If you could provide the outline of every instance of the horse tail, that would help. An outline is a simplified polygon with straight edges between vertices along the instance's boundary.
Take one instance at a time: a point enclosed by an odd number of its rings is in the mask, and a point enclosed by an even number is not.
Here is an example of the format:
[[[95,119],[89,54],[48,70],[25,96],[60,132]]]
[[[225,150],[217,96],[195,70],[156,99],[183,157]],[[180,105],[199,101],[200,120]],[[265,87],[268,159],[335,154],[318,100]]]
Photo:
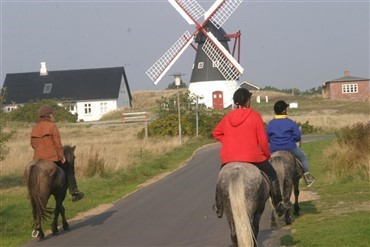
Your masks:
[[[31,204],[33,215],[35,222],[37,218],[40,217],[43,219],[46,219],[50,217],[52,213],[51,209],[46,207],[48,196],[40,190],[41,184],[40,177],[42,176],[42,172],[36,164],[31,164],[33,165],[28,166],[25,171],[25,175],[26,183],[28,191],[28,196],[31,202]]]
[[[254,246],[254,240],[255,242],[251,221],[247,212],[247,201],[245,195],[243,178],[240,170],[236,170],[230,174],[229,189],[230,204],[233,217],[238,242],[238,246]]]

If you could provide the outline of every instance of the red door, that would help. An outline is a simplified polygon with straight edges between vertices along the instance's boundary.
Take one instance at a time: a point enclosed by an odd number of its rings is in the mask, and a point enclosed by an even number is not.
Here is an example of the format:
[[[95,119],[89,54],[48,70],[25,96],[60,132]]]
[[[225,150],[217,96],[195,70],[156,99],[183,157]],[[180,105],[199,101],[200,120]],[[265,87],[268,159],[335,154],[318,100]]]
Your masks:
[[[223,105],[223,92],[221,91],[215,91],[212,93],[213,103],[213,109],[218,110],[222,110],[224,108]]]

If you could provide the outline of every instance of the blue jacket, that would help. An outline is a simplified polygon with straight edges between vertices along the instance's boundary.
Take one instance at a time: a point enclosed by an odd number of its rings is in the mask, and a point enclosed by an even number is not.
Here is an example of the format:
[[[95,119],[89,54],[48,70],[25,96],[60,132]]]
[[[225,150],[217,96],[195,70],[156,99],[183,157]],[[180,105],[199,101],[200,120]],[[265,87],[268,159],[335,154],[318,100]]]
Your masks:
[[[274,119],[269,122],[266,129],[270,145],[270,152],[281,150],[291,150],[297,147],[296,142],[299,142],[301,139],[301,132],[298,126],[294,121],[290,119],[285,115],[276,115]]]

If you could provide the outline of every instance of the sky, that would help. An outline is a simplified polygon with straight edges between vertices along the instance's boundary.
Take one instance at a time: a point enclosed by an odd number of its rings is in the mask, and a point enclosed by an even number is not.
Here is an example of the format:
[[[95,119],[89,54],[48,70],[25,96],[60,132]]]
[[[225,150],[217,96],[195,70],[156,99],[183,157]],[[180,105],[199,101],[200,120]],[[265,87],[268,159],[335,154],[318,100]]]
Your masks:
[[[189,25],[167,0],[97,1],[71,0],[67,1],[45,0],[32,1],[28,0],[0,0],[0,88],[7,73],[39,72],[41,62],[46,62],[49,71],[114,67],[124,66],[131,91],[152,90],[164,90],[173,80],[172,74],[181,72],[184,83],[189,82],[196,51],[189,47],[156,86],[145,73],[176,41],[187,29],[191,34],[195,31],[194,26]],[[244,0],[222,27],[229,34],[241,31],[241,64],[245,71],[239,81],[247,81],[260,87],[271,86],[282,89],[297,88],[303,91],[321,86],[323,82],[342,77],[345,70],[349,70],[352,76],[370,78],[369,70],[370,66],[370,22],[369,18],[370,6],[369,0],[294,0]],[[207,11],[214,1],[197,0]],[[233,41],[228,46],[233,47]]]

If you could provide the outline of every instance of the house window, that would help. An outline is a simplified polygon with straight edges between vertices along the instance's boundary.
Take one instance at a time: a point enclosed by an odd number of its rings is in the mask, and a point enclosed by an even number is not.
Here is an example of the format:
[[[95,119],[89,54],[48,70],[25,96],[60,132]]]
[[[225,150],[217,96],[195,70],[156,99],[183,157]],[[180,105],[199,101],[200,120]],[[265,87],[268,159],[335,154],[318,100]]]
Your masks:
[[[52,87],[52,83],[46,83],[44,86],[43,94],[50,94]]]
[[[84,105],[85,114],[91,114],[91,104],[89,103],[85,104]]]
[[[358,84],[342,84],[342,93],[358,93]]]
[[[100,113],[103,114],[107,112],[107,103],[105,102],[101,103],[100,104]]]
[[[213,67],[218,68],[219,66],[219,61],[213,61],[212,63]]]
[[[204,66],[204,62],[199,62],[198,65],[198,69],[202,69]]]

